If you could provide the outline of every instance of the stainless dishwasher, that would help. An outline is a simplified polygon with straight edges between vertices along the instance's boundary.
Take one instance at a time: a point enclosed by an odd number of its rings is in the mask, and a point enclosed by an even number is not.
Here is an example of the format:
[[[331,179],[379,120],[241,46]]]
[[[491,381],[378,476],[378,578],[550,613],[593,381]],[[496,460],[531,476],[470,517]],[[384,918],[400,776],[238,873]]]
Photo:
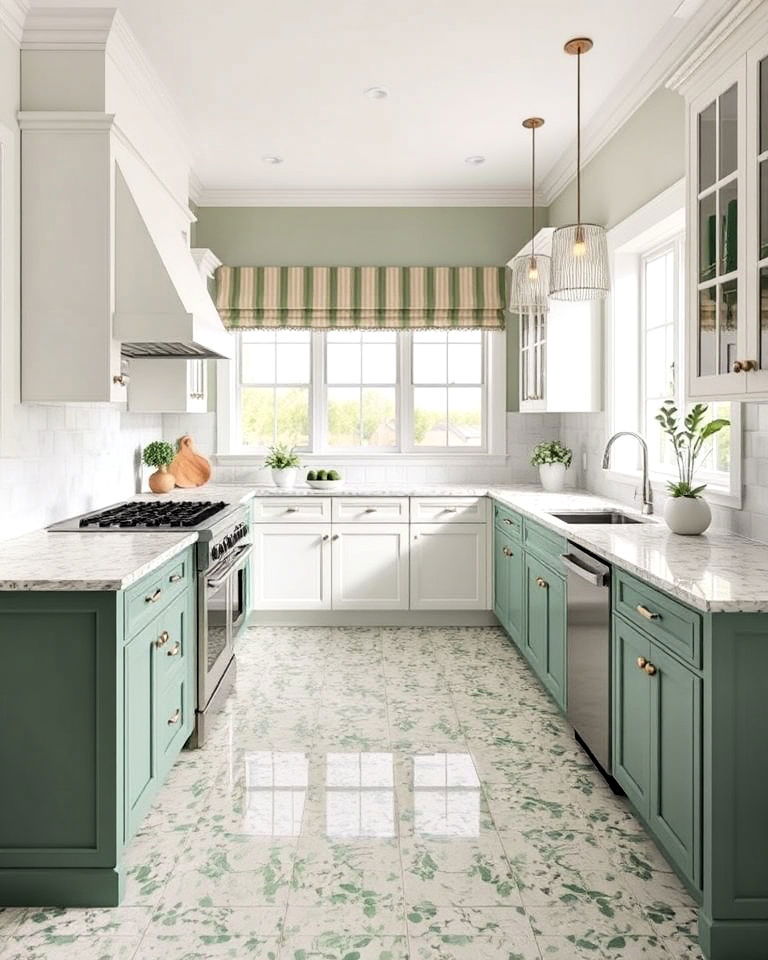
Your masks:
[[[567,716],[576,733],[576,737],[611,782],[611,696],[610,565],[569,541],[568,552],[561,557],[567,576]]]

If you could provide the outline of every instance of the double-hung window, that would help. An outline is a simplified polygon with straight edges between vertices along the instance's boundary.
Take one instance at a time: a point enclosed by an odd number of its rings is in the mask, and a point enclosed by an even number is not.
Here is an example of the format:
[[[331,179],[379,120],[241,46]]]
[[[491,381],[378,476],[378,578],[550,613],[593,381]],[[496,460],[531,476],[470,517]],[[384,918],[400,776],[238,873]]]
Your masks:
[[[286,443],[305,453],[394,454],[503,453],[505,333],[477,329],[397,331],[391,330],[290,330],[236,331],[236,379],[224,392],[229,406],[229,442],[221,452],[260,455],[274,443]]]

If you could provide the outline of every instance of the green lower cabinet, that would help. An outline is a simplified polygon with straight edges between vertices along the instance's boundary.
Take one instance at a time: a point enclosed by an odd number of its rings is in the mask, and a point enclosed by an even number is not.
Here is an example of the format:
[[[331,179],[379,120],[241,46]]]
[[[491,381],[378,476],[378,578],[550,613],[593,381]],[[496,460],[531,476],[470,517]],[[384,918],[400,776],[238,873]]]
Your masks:
[[[194,578],[194,552],[191,548],[129,590],[153,611],[152,620],[127,616],[123,592],[0,592],[0,728],[7,733],[0,740],[0,767],[4,789],[0,790],[0,906],[114,906],[120,903],[123,885],[122,848],[136,829],[193,726],[196,655],[196,592]],[[166,601],[157,603],[157,590],[165,591]]]
[[[529,553],[525,553],[525,607],[526,613],[525,652],[535,672],[561,708],[565,709],[566,673],[566,587],[564,579],[548,566]]]
[[[520,544],[497,528],[494,534],[494,612],[505,629],[518,647],[522,648],[524,627],[523,584],[523,552]]]
[[[696,673],[619,616],[615,616],[613,645],[614,677],[613,729],[614,751],[613,774],[672,862],[694,890],[701,890],[702,749],[701,745],[703,680]]]

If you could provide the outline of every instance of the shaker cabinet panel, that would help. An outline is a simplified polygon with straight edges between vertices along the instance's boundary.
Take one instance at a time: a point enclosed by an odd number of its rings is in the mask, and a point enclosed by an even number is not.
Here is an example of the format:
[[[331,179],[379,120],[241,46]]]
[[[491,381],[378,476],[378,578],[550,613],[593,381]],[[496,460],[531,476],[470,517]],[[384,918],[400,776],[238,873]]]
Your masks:
[[[407,524],[373,523],[334,524],[331,542],[332,570],[332,606],[334,610],[360,610],[409,609],[409,528]]]
[[[252,529],[253,542],[252,579],[253,609],[292,610],[331,609],[331,573],[330,524],[270,524],[256,523]]]
[[[650,640],[618,617],[613,617],[613,775],[636,808],[642,813],[649,808],[651,755],[650,748],[651,689],[643,664],[650,661]]]
[[[411,609],[433,610],[488,609],[487,557],[487,524],[456,523],[438,524],[411,524],[410,574],[411,584]]]

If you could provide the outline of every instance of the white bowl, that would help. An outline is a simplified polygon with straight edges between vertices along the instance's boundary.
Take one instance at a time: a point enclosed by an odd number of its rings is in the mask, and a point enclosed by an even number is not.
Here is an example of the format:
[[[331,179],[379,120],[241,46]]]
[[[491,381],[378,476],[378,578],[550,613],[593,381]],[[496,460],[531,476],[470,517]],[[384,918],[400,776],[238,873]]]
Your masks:
[[[307,483],[311,488],[319,490],[328,490],[335,489],[343,485],[343,480],[339,479],[340,480],[306,480]]]

